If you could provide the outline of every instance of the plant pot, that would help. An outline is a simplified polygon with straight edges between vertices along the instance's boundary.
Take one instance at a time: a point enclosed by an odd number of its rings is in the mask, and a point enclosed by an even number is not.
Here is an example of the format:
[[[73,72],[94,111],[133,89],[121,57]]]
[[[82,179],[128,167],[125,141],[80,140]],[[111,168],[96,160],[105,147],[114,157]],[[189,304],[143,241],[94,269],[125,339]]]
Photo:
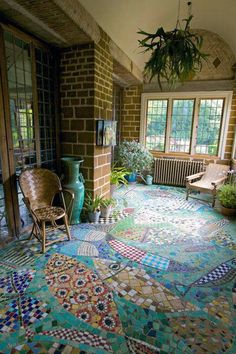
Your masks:
[[[235,216],[236,214],[236,209],[234,208],[227,208],[221,205],[221,213],[226,216]]]
[[[89,218],[89,221],[94,223],[98,223],[99,222],[99,218],[101,213],[100,211],[95,211],[97,212],[91,212],[88,214]]]
[[[147,175],[146,178],[146,184],[148,185],[152,185],[153,177],[151,175]]]
[[[117,188],[117,185],[115,184],[111,184],[110,187],[110,194],[112,197]]]
[[[109,218],[110,215],[112,210],[112,206],[110,205],[106,207],[102,206],[101,207],[101,217],[106,218],[106,219]]]
[[[137,178],[137,173],[133,172],[125,176],[126,180],[129,182],[127,183],[135,183]]]

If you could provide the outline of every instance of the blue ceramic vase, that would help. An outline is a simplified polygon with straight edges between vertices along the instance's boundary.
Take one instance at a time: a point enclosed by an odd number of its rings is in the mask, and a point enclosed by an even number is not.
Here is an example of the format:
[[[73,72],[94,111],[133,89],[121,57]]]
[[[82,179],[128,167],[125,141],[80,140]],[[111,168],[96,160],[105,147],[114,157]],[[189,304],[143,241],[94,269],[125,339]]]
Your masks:
[[[75,157],[64,157],[61,159],[62,163],[62,171],[63,175],[62,180],[62,185],[65,189],[69,189],[74,192],[74,204],[72,212],[70,218],[70,224],[76,224],[80,223],[80,215],[83,207],[85,190],[84,187],[84,180],[83,176],[80,172],[80,166],[83,161]],[[67,197],[65,193],[65,200],[67,205]]]

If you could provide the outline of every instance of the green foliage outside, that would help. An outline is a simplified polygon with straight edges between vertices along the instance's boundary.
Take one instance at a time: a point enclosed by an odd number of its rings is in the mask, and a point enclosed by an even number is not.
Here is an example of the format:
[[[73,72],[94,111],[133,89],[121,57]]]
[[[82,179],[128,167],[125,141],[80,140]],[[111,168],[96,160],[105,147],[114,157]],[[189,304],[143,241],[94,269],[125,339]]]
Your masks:
[[[211,155],[217,155],[219,134],[221,121],[223,100],[214,100],[210,99],[201,101],[197,131],[197,136],[196,153],[203,153]],[[173,144],[180,145],[184,144],[189,145],[191,137],[193,114],[193,100],[174,100],[173,111],[171,125],[171,137],[173,140]],[[156,105],[152,102],[147,112],[147,122],[146,143],[148,148],[159,151],[164,151],[167,109],[167,105],[163,108],[163,104],[162,100],[156,100]],[[175,102],[177,102],[176,108],[175,106]]]

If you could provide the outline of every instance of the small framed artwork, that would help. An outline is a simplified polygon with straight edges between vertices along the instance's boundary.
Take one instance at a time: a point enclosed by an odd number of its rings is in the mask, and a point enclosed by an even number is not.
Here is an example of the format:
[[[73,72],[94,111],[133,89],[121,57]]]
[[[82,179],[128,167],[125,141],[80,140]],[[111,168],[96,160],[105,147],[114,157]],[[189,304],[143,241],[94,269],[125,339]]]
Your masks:
[[[103,134],[104,120],[97,120],[96,123],[96,145],[99,146],[103,146]]]
[[[96,125],[96,145],[99,146],[112,146],[116,145],[116,127],[117,123],[116,121],[104,120],[97,120]]]

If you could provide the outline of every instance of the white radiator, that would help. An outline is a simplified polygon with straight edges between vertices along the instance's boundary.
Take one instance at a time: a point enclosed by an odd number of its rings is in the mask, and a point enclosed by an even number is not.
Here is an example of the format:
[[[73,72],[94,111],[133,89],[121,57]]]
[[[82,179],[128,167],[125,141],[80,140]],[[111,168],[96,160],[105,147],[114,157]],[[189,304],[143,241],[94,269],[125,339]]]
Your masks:
[[[204,162],[198,161],[183,160],[179,159],[159,158],[155,158],[154,169],[154,177],[153,182],[155,183],[171,185],[178,186],[186,186],[186,177],[199,172],[204,171],[205,167]]]

